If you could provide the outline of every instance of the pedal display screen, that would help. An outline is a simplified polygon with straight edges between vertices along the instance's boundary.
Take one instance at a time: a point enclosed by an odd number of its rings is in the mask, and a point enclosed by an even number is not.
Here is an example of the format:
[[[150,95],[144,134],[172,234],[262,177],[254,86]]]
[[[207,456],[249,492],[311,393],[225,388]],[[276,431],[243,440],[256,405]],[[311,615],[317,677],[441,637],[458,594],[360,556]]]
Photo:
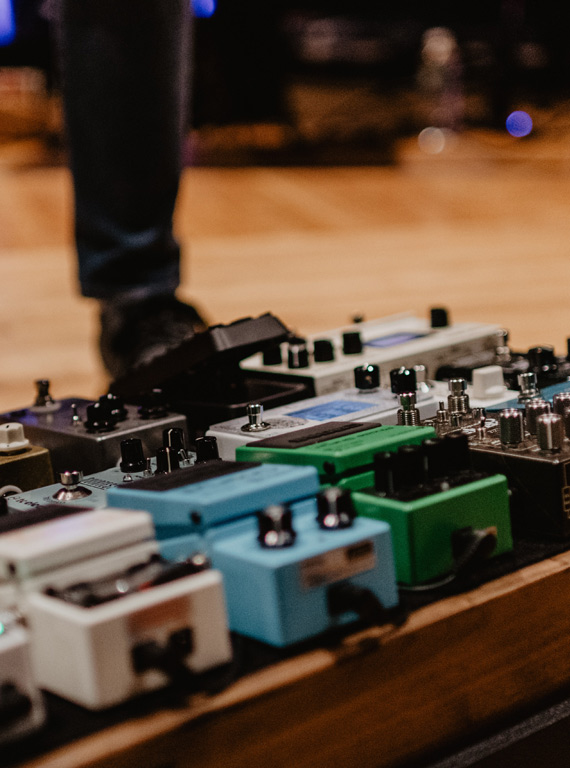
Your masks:
[[[326,403],[305,408],[288,414],[290,416],[294,416],[310,420],[322,422],[331,420],[335,418],[369,409],[371,404],[359,402],[343,400],[335,400]]]
[[[380,348],[386,348],[394,346],[413,340],[427,336],[428,334],[424,333],[406,332],[398,332],[366,341],[364,346],[368,346]]]

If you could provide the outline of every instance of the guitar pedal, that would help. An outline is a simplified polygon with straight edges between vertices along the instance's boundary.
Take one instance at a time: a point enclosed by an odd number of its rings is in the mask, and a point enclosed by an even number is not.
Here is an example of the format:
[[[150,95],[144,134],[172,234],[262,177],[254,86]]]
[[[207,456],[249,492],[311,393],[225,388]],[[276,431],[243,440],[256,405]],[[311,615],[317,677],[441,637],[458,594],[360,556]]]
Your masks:
[[[453,574],[473,565],[481,555],[499,554],[512,550],[512,542],[507,481],[503,475],[495,474],[489,476],[472,468],[467,435],[457,432],[444,437],[428,439],[419,444],[400,446],[396,452],[378,454],[375,458],[375,485],[353,492],[353,499],[358,514],[390,523],[392,532],[398,580],[406,585],[416,585]]]
[[[221,576],[219,572],[207,568],[185,575],[182,567],[152,562],[141,567],[113,573],[105,579],[89,583],[83,577],[79,585],[68,582],[30,595],[28,601],[28,619],[31,630],[34,670],[39,686],[90,709],[97,710],[115,705],[144,692],[172,684],[189,693],[193,690],[196,675],[229,662],[232,655]]]
[[[179,428],[186,432],[186,416],[169,412],[157,392],[153,398],[149,399],[141,406],[126,405],[117,397],[110,395],[103,396],[94,402],[80,398],[49,399],[45,404],[39,404],[0,415],[0,423],[15,422],[22,424],[30,441],[49,450],[55,475],[78,466],[87,475],[113,467],[120,459],[120,442],[128,438],[138,438],[142,441],[144,455],[153,455],[162,444],[164,429]],[[37,384],[47,384],[43,381]]]
[[[438,404],[429,389],[418,391],[414,370],[407,371],[410,375],[403,389],[399,393],[386,387],[380,387],[380,375],[378,365],[366,365],[354,369],[354,387],[336,393],[303,400],[264,412],[259,404],[250,404],[247,409],[247,419],[242,418],[212,425],[206,434],[216,436],[221,457],[230,460],[234,459],[237,446],[249,443],[256,439],[267,439],[326,422],[355,421],[363,422],[372,421],[384,424],[398,424],[402,408],[401,395],[413,390],[415,397],[414,405],[419,420],[436,416]],[[392,372],[392,382],[401,372],[397,370]]]
[[[380,624],[388,620],[387,611],[398,604],[389,525],[377,521],[355,517],[348,492],[330,488],[311,501],[312,511],[294,515],[288,505],[272,505],[241,524],[241,530],[231,529],[226,535],[221,527],[211,545],[212,563],[223,573],[231,630],[276,646],[291,645],[358,619]]]

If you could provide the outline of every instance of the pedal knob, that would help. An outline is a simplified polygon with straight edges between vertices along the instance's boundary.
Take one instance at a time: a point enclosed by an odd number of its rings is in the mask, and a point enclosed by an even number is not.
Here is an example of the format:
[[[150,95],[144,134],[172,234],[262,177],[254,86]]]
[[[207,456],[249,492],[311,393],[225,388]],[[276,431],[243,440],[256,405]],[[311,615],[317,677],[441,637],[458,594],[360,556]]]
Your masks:
[[[449,468],[450,475],[471,469],[471,456],[469,448],[469,441],[467,433],[460,431],[448,433],[444,438],[445,450]]]
[[[178,452],[168,446],[158,449],[156,456],[156,467],[155,474],[167,474],[179,469],[179,463]]]
[[[550,413],[541,416],[537,418],[537,442],[542,451],[557,452],[561,450],[564,440],[565,434],[563,418],[560,414]]]
[[[415,488],[423,483],[425,479],[425,459],[423,450],[420,445],[410,444],[400,446],[396,452],[393,470],[394,484],[394,490],[397,492],[407,489]]]
[[[396,395],[416,392],[417,382],[416,372],[412,369],[401,366],[402,367],[391,370],[390,373],[391,391]]]
[[[431,328],[440,328],[449,326],[449,314],[447,309],[439,307],[430,309],[430,324]]]
[[[570,391],[557,393],[553,396],[552,403],[552,411],[563,416],[566,410],[570,409]]]
[[[503,370],[501,366],[495,365],[476,368],[472,374],[472,389],[474,398],[485,399],[501,396],[505,390]]]
[[[24,428],[22,424],[14,422],[4,424],[0,425],[0,454],[4,454],[17,453],[25,450],[30,445],[30,441],[25,437]]]
[[[554,351],[554,347],[548,345],[546,346],[538,346],[529,349],[527,354],[530,370],[538,373],[542,372],[546,372],[557,369],[558,366]]]
[[[102,433],[111,431],[116,428],[117,419],[112,413],[112,409],[108,403],[98,401],[87,406],[86,413],[85,427],[90,432]]]
[[[527,402],[534,399],[539,399],[541,396],[538,387],[536,373],[528,371],[529,372],[522,373],[518,375],[517,379],[520,390],[518,398],[519,402]]]
[[[288,347],[288,367],[291,369],[300,369],[309,367],[309,353],[305,339],[294,337],[289,340]]]
[[[41,380],[36,380],[35,383],[37,391],[34,403],[35,407],[48,407],[54,405],[54,401],[49,391],[50,385],[50,381],[46,379]]]
[[[126,419],[128,415],[128,412],[122,399],[118,396],[112,393],[108,393],[99,397],[99,401],[103,406],[107,408],[112,417],[117,421],[122,421]]]
[[[367,364],[367,365],[356,367],[354,370],[354,379],[355,387],[362,391],[378,389],[380,385],[380,369],[378,365],[372,364]]]
[[[196,458],[195,461],[196,464],[205,462],[211,460],[216,460],[220,458],[218,449],[217,438],[214,436],[205,436],[196,438],[195,443]]]
[[[296,538],[296,534],[292,526],[292,513],[290,508],[285,505],[271,505],[258,513],[258,540],[261,545],[266,548],[277,549],[284,548],[293,545]]]
[[[320,527],[325,530],[333,530],[351,527],[356,514],[350,491],[334,487],[330,487],[317,494],[317,521]]]
[[[180,427],[172,427],[163,430],[163,447],[169,447],[178,453],[181,451],[185,451],[185,445],[184,430]]]
[[[449,473],[448,445],[443,438],[435,437],[425,439],[422,444],[424,449],[427,479],[432,480],[444,477]]]
[[[143,451],[142,441],[138,438],[128,438],[120,442],[121,459],[120,466],[121,471],[126,474],[145,471],[146,461]]]
[[[522,410],[512,408],[501,411],[499,419],[500,433],[500,439],[502,445],[509,446],[515,446],[523,442],[524,438],[524,433],[523,414]]]
[[[156,418],[160,418],[168,415],[168,407],[166,402],[166,398],[163,391],[159,388],[155,388],[150,392],[146,394],[141,405],[138,410],[138,413],[141,419],[148,420]]]
[[[335,360],[335,355],[334,346],[331,340],[327,339],[318,339],[313,342],[313,358],[315,363],[320,362],[329,362]]]
[[[348,332],[344,332],[342,336],[342,347],[344,355],[353,355],[362,353],[363,347],[360,331],[350,331]]]
[[[551,406],[546,400],[534,400],[527,403],[525,407],[526,429],[532,435],[537,435],[537,421],[538,417],[547,414],[551,412]]]
[[[268,348],[263,351],[262,358],[263,364],[267,366],[279,365],[283,362],[282,355],[281,344],[275,344]]]

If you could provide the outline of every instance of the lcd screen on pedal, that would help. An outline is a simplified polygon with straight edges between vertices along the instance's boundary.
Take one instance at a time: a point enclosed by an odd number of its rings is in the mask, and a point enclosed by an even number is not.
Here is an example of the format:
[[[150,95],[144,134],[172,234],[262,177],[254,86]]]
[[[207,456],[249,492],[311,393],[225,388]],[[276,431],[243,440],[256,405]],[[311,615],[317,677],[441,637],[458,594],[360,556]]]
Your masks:
[[[415,339],[422,338],[428,335],[424,333],[401,332],[375,338],[365,342],[365,346],[368,346],[382,348],[386,348],[398,345]]]
[[[340,400],[335,400],[319,405],[313,406],[289,413],[288,415],[321,422],[328,421],[338,417],[364,410],[370,409],[370,403],[364,404],[360,402]]]

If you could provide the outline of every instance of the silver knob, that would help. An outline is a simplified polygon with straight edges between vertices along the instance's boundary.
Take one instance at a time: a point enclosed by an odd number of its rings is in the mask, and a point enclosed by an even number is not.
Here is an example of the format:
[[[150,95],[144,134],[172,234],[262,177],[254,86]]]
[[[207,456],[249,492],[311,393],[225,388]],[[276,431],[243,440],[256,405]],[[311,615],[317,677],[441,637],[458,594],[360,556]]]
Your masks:
[[[533,400],[526,403],[525,411],[527,431],[532,435],[537,435],[537,428],[536,423],[539,416],[550,413],[551,409],[550,404],[544,400]]]
[[[502,445],[509,446],[517,445],[523,442],[524,438],[524,429],[523,414],[522,410],[516,409],[506,409],[500,412],[500,438]]]
[[[560,414],[550,413],[541,416],[537,418],[537,441],[541,450],[555,452],[561,449],[564,439],[564,425],[562,416]]]
[[[53,498],[61,503],[84,498],[91,495],[92,491],[79,485],[83,479],[83,471],[66,471],[59,474],[62,488],[53,494]]]
[[[398,395],[400,407],[397,413],[398,424],[406,426],[416,426],[420,424],[420,415],[419,411],[416,407],[416,394],[412,392]]]

